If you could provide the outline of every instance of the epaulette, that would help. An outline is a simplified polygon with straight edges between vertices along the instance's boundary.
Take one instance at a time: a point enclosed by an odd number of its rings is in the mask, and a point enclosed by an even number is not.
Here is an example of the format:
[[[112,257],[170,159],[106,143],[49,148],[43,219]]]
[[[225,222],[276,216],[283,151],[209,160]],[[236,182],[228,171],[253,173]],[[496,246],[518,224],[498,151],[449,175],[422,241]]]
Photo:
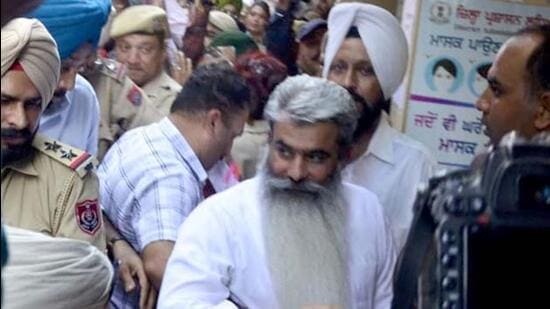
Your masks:
[[[124,82],[125,76],[126,78],[127,70],[125,65],[116,61],[112,59],[106,58],[101,58],[101,57],[96,60],[96,64],[97,70],[103,74],[108,76],[116,80],[121,83]]]
[[[87,152],[60,142],[40,134],[36,134],[33,140],[33,147],[37,149],[51,158],[75,171],[79,177],[83,178],[91,170],[95,167],[98,163],[95,157]]]

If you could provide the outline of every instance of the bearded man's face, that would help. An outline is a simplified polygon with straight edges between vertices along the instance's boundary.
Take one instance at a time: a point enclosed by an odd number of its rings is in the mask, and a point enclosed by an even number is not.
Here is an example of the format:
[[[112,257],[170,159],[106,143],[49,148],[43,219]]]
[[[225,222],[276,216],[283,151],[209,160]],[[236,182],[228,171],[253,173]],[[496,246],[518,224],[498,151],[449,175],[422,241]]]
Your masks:
[[[25,72],[12,70],[6,73],[1,80],[1,137],[2,159],[3,164],[8,164],[11,162],[17,161],[29,156],[32,152],[32,141],[38,129],[38,125],[42,109],[42,98],[32,82]]]

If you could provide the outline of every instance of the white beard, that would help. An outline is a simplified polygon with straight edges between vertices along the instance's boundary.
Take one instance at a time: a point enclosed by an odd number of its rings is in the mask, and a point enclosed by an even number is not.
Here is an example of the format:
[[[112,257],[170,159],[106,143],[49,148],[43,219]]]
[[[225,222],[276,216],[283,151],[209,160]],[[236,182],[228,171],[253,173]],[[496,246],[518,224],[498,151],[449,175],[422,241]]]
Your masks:
[[[301,308],[305,305],[337,305],[341,308],[346,308],[348,296],[347,247],[345,239],[345,224],[346,220],[344,204],[341,194],[341,184],[339,171],[325,186],[311,183],[297,185],[288,179],[283,179],[272,176],[267,167],[261,173],[266,205],[264,212],[264,235],[266,246],[266,254],[273,284],[280,308],[288,309]]]

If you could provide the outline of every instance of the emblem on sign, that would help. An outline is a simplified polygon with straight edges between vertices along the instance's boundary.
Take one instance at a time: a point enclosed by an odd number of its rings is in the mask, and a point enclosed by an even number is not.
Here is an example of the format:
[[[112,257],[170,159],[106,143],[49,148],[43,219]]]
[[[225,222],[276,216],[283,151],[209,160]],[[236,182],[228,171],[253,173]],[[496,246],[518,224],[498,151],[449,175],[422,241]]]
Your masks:
[[[451,5],[445,2],[437,1],[431,6],[430,11],[430,16],[429,20],[437,24],[445,24],[449,22],[451,17],[452,11]]]
[[[76,210],[75,208],[77,224],[82,231],[90,235],[94,235],[101,225],[100,215],[99,210],[100,212],[97,199],[92,200],[86,200],[76,204]]]

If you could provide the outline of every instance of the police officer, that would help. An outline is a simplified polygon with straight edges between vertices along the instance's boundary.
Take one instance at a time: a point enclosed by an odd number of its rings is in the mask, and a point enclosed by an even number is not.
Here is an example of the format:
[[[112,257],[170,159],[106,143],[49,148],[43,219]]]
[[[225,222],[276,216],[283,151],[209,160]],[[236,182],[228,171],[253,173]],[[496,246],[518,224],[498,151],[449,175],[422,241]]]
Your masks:
[[[126,8],[114,18],[110,31],[110,35],[115,41],[116,60],[126,65],[130,77],[137,85],[143,89],[156,108],[164,115],[168,115],[171,105],[181,88],[180,84],[169,76],[164,69],[167,58],[167,50],[165,42],[168,34],[166,14],[162,8],[151,5],[137,5]]]
[[[1,186],[2,218],[7,225],[33,230],[54,236],[86,240],[101,250],[105,250],[105,239],[103,220],[98,202],[98,182],[95,174],[91,171],[94,167],[94,158],[90,154],[40,135],[36,134],[40,117],[52,97],[58,83],[60,67],[60,59],[54,40],[41,23],[36,20],[20,18],[12,21],[2,28],[1,49],[2,60],[1,73],[1,139],[3,167],[1,173]]]
[[[68,58],[73,61],[63,61],[63,69],[77,70],[85,75],[92,85],[97,95],[100,107],[98,158],[102,158],[111,144],[127,130],[159,120],[162,116],[151,103],[140,88],[132,82],[126,74],[125,66],[113,60],[102,58],[96,59],[96,49],[102,27],[106,24],[110,8],[110,0],[45,0],[38,9],[32,12],[31,16],[40,20],[56,40],[62,59]],[[91,67],[91,70],[81,71],[85,67]],[[79,65],[86,59],[86,66]],[[91,62],[95,65],[87,65]]]
[[[134,83],[127,74],[126,66],[111,59],[99,57],[94,63],[94,68],[84,74],[96,91],[100,105],[99,143],[98,148],[98,159],[102,159],[111,145],[124,133],[130,129],[149,124],[161,119],[163,116],[148,99],[143,90]]]

